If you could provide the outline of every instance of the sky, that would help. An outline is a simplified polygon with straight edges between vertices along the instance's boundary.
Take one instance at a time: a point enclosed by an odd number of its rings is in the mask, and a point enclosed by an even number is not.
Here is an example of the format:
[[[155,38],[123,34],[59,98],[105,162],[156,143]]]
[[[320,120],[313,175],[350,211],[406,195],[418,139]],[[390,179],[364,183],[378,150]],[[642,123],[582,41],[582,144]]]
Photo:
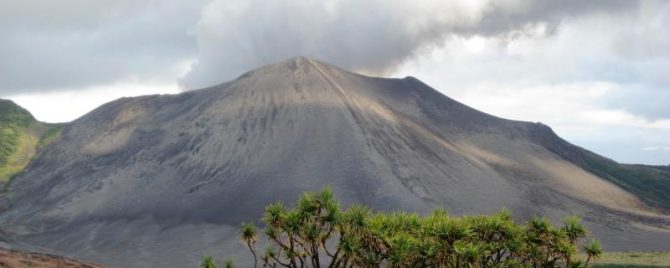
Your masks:
[[[48,122],[65,122],[73,120],[106,102],[122,97],[152,94],[175,94],[228,81],[251,69],[296,56],[307,56],[368,75],[391,77],[414,76],[448,96],[480,110],[502,117],[547,124],[568,141],[618,161],[627,163],[670,164],[670,34],[670,1],[583,0],[424,0],[190,0],[122,0],[112,1],[78,0],[45,1],[35,0],[0,0],[0,97],[13,100],[33,113],[37,119]]]

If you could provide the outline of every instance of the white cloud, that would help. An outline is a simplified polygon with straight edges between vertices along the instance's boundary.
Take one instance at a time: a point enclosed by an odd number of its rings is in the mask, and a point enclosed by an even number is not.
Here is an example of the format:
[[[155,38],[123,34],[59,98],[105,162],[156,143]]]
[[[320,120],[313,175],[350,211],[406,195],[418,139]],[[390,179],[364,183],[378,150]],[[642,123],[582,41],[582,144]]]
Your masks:
[[[649,151],[655,151],[659,150],[670,151],[670,146],[646,146],[648,147],[643,147],[642,150]]]
[[[38,120],[48,122],[65,122],[73,120],[105,103],[122,97],[126,97],[156,94],[173,94],[181,92],[176,84],[160,84],[127,82],[109,85],[99,86],[89,88],[82,90],[66,90],[43,93],[29,93],[11,96],[7,97],[19,105],[29,110]]]
[[[546,24],[532,24],[502,36],[447,36],[445,44],[404,63],[393,75],[399,77],[410,75],[415,76],[449,96],[480,110],[502,117],[527,121],[540,121],[549,125],[561,136],[572,142],[620,161],[665,164],[670,163],[670,153],[666,150],[639,150],[654,144],[665,144],[670,136],[670,87],[658,84],[658,75],[649,75],[664,71],[666,65],[670,66],[669,47],[659,47],[668,37],[656,25],[658,21],[664,21],[670,4],[662,3],[652,9],[644,5],[635,13],[624,15],[600,14],[564,20],[552,34]],[[647,34],[656,45],[646,49]],[[621,40],[629,43],[621,54]]]

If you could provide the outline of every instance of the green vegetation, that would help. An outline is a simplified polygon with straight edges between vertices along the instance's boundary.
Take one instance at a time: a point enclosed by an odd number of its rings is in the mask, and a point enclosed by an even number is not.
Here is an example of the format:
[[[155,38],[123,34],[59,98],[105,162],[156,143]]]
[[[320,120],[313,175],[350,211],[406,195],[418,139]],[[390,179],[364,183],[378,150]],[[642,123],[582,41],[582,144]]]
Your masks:
[[[608,180],[638,196],[648,204],[655,207],[667,210],[670,209],[670,178],[670,171],[668,167],[639,165],[630,165],[620,164],[610,160],[600,160],[595,157],[591,158],[586,158],[582,167],[598,176]]]
[[[635,265],[617,264],[595,264],[591,267],[598,268],[654,268],[659,266],[641,265]],[[663,266],[661,267],[665,267],[667,266]]]
[[[507,210],[493,215],[454,217],[439,209],[426,216],[402,212],[384,213],[376,212],[357,204],[343,211],[330,189],[326,188],[319,193],[308,192],[300,197],[295,208],[287,208],[282,202],[267,206],[262,220],[265,225],[264,233],[269,245],[259,257],[265,267],[565,267],[585,267],[602,254],[599,242],[593,240],[581,246],[588,233],[578,217],[567,217],[559,228],[543,218],[534,218],[523,224],[516,224]],[[257,261],[256,242],[259,238],[257,228],[246,222],[241,228],[240,239],[249,249]],[[580,250],[584,252],[582,257],[578,254]]]
[[[43,124],[34,119],[32,115],[26,110],[8,100],[0,100],[0,185],[6,183],[10,178],[24,169],[39,149],[44,147],[58,138],[60,134],[61,125],[49,124]]]
[[[21,171],[28,163],[34,154],[37,141],[37,137],[25,130],[17,128],[5,127],[0,128],[0,152],[0,182],[5,182],[13,175]]]
[[[210,256],[205,256],[201,265],[202,268],[216,268],[216,264],[212,257]]]
[[[204,259],[200,265],[201,268],[217,268],[217,266],[215,260],[210,256],[206,256],[202,258]],[[223,267],[226,268],[235,268],[234,263],[232,259],[225,259],[224,262]]]
[[[670,252],[607,252],[602,254],[601,258],[594,262],[595,263],[594,267],[615,267],[619,268],[624,267],[670,267]]]
[[[235,268],[234,263],[232,259],[226,259],[224,262],[224,268]]]
[[[59,138],[62,130],[63,126],[62,124],[47,124],[47,129],[37,144],[37,149],[41,149],[45,147],[53,142]]]
[[[0,122],[12,123],[21,126],[26,127],[32,124],[36,121],[28,111],[22,108],[11,101],[7,100],[0,99]]]
[[[604,179],[609,181],[634,194],[647,204],[660,210],[670,211],[670,166],[657,166],[639,165],[621,164],[569,143],[559,137],[548,127],[542,124],[536,124],[534,130],[533,138],[543,146],[557,155]]]
[[[0,100],[0,182],[6,181],[14,174],[23,169],[34,153],[35,146],[38,139],[36,133],[32,130],[38,127],[38,122],[25,110],[11,102],[6,100]]]

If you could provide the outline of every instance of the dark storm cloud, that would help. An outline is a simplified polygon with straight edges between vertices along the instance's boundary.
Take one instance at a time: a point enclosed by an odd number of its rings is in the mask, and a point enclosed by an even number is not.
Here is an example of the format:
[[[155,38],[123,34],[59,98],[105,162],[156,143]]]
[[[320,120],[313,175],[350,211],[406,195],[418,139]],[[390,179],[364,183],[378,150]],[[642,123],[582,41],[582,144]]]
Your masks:
[[[0,96],[24,92],[75,89],[127,79],[176,79],[174,69],[178,63],[194,56],[196,47],[192,31],[200,13],[201,1],[99,1],[77,0],[55,1],[18,1],[0,0]]]

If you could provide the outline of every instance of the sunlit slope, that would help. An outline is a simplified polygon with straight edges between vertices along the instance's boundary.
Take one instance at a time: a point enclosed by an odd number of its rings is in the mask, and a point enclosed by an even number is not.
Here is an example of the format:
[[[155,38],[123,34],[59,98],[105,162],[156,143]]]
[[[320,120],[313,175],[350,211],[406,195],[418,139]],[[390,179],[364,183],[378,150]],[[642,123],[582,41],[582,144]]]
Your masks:
[[[552,132],[548,131],[543,131],[535,135],[535,139],[546,148],[556,154],[590,172],[599,177],[609,181],[619,186],[636,195],[648,205],[666,211],[670,210],[670,166],[655,166],[641,165],[621,164],[577,146],[573,145],[562,139]]]

